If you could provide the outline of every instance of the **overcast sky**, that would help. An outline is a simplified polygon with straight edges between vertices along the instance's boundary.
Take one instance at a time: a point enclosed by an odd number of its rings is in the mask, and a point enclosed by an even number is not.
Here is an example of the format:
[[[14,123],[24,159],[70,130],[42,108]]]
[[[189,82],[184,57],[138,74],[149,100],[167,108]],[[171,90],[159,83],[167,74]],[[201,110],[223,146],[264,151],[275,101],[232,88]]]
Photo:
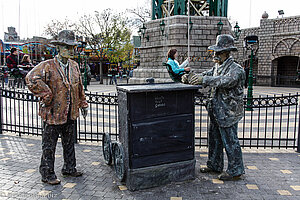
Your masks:
[[[25,38],[35,36],[43,36],[44,27],[53,19],[62,20],[67,17],[69,19],[73,20],[84,14],[91,14],[95,11],[101,11],[107,8],[111,8],[117,11],[123,11],[127,8],[135,8],[142,5],[145,0],[0,0],[0,39],[4,39],[3,38],[8,26],[14,26],[21,38]],[[284,0],[286,1],[278,0],[228,0],[228,16],[231,21],[238,21],[241,28],[254,27],[258,26],[262,15],[264,11],[267,11],[269,18],[278,18],[278,10],[284,10],[285,14],[284,17],[291,16],[300,15],[299,4],[299,0]],[[152,0],[148,0],[150,5],[151,1]]]

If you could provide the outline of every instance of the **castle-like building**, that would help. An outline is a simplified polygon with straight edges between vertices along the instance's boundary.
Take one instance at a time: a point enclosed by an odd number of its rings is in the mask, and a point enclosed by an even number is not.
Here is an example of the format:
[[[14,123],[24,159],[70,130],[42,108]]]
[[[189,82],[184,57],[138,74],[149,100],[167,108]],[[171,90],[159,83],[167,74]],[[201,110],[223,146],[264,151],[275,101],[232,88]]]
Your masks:
[[[300,70],[300,16],[295,16],[272,19],[268,19],[268,14],[264,13],[260,22],[260,26],[258,27],[243,29],[239,38],[237,41],[236,45],[239,51],[236,55],[238,61],[245,66],[249,65],[249,60],[250,50],[244,47],[244,37],[253,35],[258,36],[259,47],[256,53],[253,65],[253,73],[256,79],[256,85],[279,86],[300,86],[300,82],[298,82],[297,77]]]
[[[20,41],[20,38],[17,33],[15,27],[8,27],[8,32],[4,32],[4,41],[7,42],[13,42]]]

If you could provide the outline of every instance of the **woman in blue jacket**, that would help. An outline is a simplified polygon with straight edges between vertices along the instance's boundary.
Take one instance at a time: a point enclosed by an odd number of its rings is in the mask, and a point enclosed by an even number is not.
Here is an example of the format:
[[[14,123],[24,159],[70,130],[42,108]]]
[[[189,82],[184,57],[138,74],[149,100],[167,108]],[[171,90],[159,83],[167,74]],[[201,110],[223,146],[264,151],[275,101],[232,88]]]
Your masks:
[[[178,56],[177,50],[175,49],[171,49],[168,51],[167,58],[167,65],[168,63],[171,67],[173,72],[177,75],[182,75],[185,73],[183,72],[188,72],[190,71],[190,67],[186,67],[189,63],[189,58],[187,58],[180,66],[176,59]]]

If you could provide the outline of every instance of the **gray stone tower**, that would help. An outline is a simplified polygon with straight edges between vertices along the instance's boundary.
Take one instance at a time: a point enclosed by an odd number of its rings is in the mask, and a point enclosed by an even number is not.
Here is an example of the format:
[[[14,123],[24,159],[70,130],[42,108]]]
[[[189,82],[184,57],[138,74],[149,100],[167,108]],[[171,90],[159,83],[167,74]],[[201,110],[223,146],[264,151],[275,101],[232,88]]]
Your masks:
[[[152,20],[144,24],[141,36],[140,59],[140,65],[133,73],[133,78],[130,79],[130,83],[145,83],[145,78],[153,77],[156,83],[163,82],[170,82],[171,80],[167,71],[162,63],[166,61],[166,54],[170,48],[176,48],[179,54],[178,61],[181,63],[188,55],[188,42],[189,44],[189,51],[192,61],[189,66],[196,72],[201,72],[210,68],[212,64],[210,57],[211,52],[207,51],[207,47],[215,43],[216,36],[219,34],[231,34],[231,25],[226,17],[227,13],[227,1],[190,1],[190,19],[186,14],[186,3],[182,4],[185,0],[171,0],[169,5],[168,1],[158,0],[152,0]],[[210,3],[216,7],[219,12],[210,9]],[[223,24],[221,31],[220,30],[220,24]]]

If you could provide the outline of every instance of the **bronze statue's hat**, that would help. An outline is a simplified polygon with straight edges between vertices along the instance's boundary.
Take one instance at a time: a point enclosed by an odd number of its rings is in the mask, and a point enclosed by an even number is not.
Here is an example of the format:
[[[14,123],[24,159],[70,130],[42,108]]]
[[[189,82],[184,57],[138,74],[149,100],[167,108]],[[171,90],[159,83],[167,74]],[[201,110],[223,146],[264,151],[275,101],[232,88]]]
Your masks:
[[[55,45],[60,45],[75,46],[79,44],[79,43],[75,41],[75,35],[73,31],[69,30],[64,30],[60,32],[59,33],[57,39],[58,40],[53,40],[49,43]]]
[[[216,40],[216,44],[208,47],[209,50],[212,50],[216,52],[227,51],[237,51],[237,49],[234,45],[234,39],[231,35],[225,34],[221,34],[223,35],[218,35]]]

